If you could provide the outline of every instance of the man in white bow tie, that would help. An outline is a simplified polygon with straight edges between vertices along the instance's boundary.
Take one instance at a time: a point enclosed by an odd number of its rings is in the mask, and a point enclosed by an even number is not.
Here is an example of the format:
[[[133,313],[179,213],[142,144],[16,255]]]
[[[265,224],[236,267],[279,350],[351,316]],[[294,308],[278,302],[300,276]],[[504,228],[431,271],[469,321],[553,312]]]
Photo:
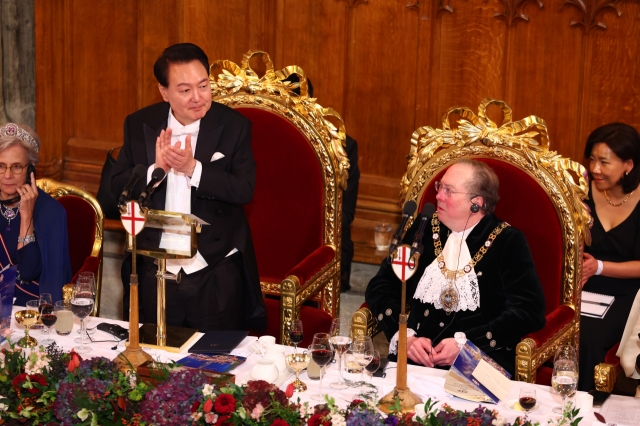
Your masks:
[[[499,181],[495,173],[487,164],[472,160],[460,160],[447,169],[441,180],[435,183],[437,205],[436,224],[425,231],[423,239],[424,250],[419,260],[418,270],[407,282],[407,295],[414,295],[409,302],[411,309],[408,322],[407,357],[412,362],[428,366],[450,366],[468,338],[513,375],[515,368],[515,346],[524,335],[542,328],[545,323],[545,300],[529,248],[523,233],[497,218],[493,212],[498,200]],[[392,359],[397,350],[398,316],[400,312],[400,281],[393,272],[388,260],[384,260],[378,273],[370,282],[367,288],[365,298],[390,342],[390,352]],[[404,243],[411,244],[420,221],[419,217],[405,234]]]
[[[129,197],[136,199],[150,180],[154,170],[161,168],[167,176],[158,183],[149,206],[154,209],[194,214],[208,223],[198,235],[198,253],[190,260],[167,260],[167,270],[179,277],[179,282],[168,280],[166,290],[166,313],[168,325],[196,328],[200,331],[249,328],[260,330],[266,326],[266,315],[249,225],[242,206],[251,202],[255,185],[255,164],[251,147],[251,121],[232,109],[212,101],[208,75],[209,65],[207,56],[197,45],[182,43],[166,48],[154,65],[154,74],[164,101],[144,108],[128,116],[124,128],[124,145],[112,172],[112,193],[117,199],[131,177],[134,166],[141,164],[147,167],[147,179],[140,179]],[[156,323],[156,266],[153,259],[139,257],[141,317],[147,323]],[[157,230],[147,228],[137,237],[140,247],[189,247],[189,236],[161,233]]]

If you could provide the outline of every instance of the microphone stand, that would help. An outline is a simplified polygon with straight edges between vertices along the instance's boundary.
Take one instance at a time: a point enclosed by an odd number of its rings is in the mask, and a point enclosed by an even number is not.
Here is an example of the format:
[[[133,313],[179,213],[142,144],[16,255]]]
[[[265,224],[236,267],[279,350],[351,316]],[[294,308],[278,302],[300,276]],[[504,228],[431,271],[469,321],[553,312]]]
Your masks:
[[[127,231],[127,237],[130,241],[132,257],[132,272],[130,276],[130,303],[129,326],[129,343],[127,347],[123,352],[119,353],[113,361],[119,366],[120,370],[125,371],[130,370],[137,371],[137,367],[147,361],[152,361],[153,359],[151,355],[141,349],[139,342],[139,317],[138,294],[137,254],[136,247],[136,236]],[[126,205],[121,207],[121,214],[127,214]],[[134,211],[134,201],[129,201],[131,210]]]
[[[401,312],[399,318],[398,345],[397,356],[397,376],[396,385],[393,391],[381,398],[378,403],[378,408],[382,411],[388,414],[396,410],[396,401],[399,401],[400,411],[404,413],[413,412],[415,405],[423,403],[422,399],[412,392],[407,385],[407,324],[408,316],[406,312],[406,281],[414,274],[417,269],[419,253],[410,258],[409,254],[411,250],[410,246],[404,244],[397,247],[390,256],[392,260],[392,267],[394,271],[402,283],[401,298]],[[400,271],[396,270],[393,265],[400,265]]]

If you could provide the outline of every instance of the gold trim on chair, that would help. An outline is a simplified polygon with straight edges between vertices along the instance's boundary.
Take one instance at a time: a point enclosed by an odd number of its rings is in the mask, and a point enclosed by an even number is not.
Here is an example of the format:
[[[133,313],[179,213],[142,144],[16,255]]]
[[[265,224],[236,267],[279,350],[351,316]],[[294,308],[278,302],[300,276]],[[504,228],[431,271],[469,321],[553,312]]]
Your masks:
[[[96,277],[96,298],[93,313],[94,316],[99,316],[101,296],[103,258],[103,239],[104,229],[103,231],[104,215],[100,205],[96,198],[86,191],[72,185],[60,182],[47,178],[37,179],[37,186],[44,191],[56,199],[64,196],[75,196],[83,199],[89,203],[95,211],[96,217],[96,224],[93,247],[90,255],[99,258],[99,265],[98,274]]]
[[[249,51],[244,55],[240,66],[228,60],[219,60],[210,65],[210,83],[214,100],[233,108],[256,108],[272,112],[293,124],[305,137],[313,148],[321,165],[325,186],[324,201],[324,244],[336,250],[334,259],[305,284],[301,285],[298,277],[288,276],[280,283],[261,282],[263,293],[281,296],[281,341],[285,344],[289,343],[288,331],[290,320],[299,315],[302,304],[308,300],[318,301],[322,310],[337,318],[339,314],[340,292],[340,266],[342,203],[342,191],[346,189],[349,163],[345,149],[346,139],[345,127],[339,114],[330,108],[324,108],[308,95],[307,81],[303,69],[294,65],[276,71],[267,52]],[[250,67],[250,60],[258,56],[267,68],[262,78]],[[300,83],[284,81],[290,74],[298,74]],[[299,96],[292,90],[300,88]]]
[[[553,355],[558,345],[564,343],[579,344],[579,339],[582,257],[584,243],[590,244],[590,227],[592,220],[588,208],[583,201],[588,195],[587,172],[581,164],[562,157],[549,149],[549,140],[545,120],[535,116],[530,116],[518,121],[512,121],[512,109],[503,101],[492,99],[483,99],[476,114],[466,107],[452,107],[443,115],[442,130],[427,126],[417,129],[412,136],[407,171],[401,181],[401,195],[402,203],[413,200],[419,203],[430,181],[453,162],[462,158],[492,158],[502,160],[522,170],[537,181],[555,205],[563,234],[564,263],[562,273],[562,286],[561,303],[570,307],[574,313],[572,321],[539,348],[532,339],[525,339],[516,346],[516,380],[535,383],[537,368]],[[361,323],[367,322],[367,326],[371,326],[371,316],[358,311],[354,318],[354,325],[358,333],[371,333],[363,328]],[[503,114],[503,121],[500,126],[487,117],[487,109],[493,105],[500,107]],[[452,126],[451,119],[457,116],[456,127]]]

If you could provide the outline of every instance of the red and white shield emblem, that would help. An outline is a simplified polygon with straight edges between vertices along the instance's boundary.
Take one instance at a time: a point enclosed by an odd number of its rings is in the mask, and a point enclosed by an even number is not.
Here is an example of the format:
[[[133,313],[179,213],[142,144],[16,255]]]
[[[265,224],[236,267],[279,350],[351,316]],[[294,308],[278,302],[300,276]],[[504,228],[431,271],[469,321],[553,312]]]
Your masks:
[[[127,203],[127,212],[121,215],[121,220],[124,227],[127,232],[132,235],[136,235],[140,233],[144,227],[146,222],[146,216],[142,214],[138,203],[132,200]]]
[[[407,245],[400,245],[397,249],[396,253],[397,253],[396,257],[392,260],[392,266],[393,270],[397,277],[403,281],[407,280],[415,273],[417,264],[409,258],[411,247]]]

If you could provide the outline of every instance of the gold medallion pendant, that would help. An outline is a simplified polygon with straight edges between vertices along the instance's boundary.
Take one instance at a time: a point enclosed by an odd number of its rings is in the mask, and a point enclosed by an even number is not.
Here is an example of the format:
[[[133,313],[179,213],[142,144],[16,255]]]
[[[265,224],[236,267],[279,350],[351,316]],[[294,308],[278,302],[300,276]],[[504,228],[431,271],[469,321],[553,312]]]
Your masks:
[[[450,287],[442,291],[439,298],[440,303],[447,315],[449,315],[452,311],[456,309],[459,299],[457,290],[453,287]]]

